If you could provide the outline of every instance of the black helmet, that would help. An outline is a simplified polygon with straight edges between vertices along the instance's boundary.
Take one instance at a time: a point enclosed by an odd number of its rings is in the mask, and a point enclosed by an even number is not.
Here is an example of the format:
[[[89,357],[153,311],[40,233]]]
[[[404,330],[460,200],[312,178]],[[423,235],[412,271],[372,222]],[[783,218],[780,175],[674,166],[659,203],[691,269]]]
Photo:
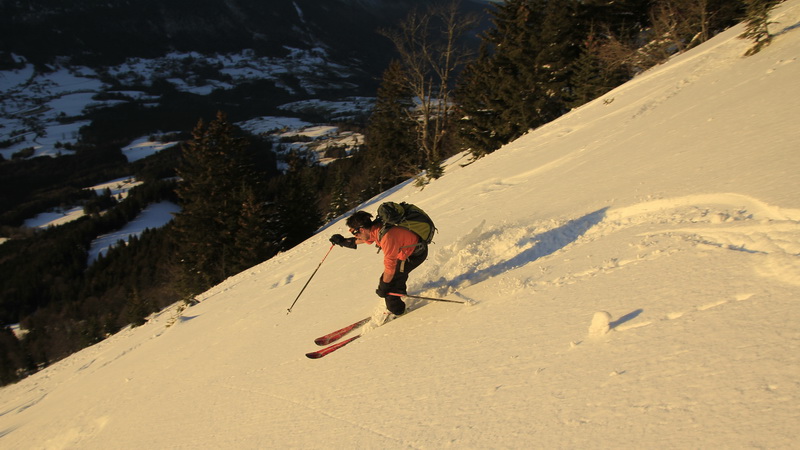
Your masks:
[[[368,228],[373,225],[372,214],[368,213],[365,211],[357,211],[348,218],[346,222],[347,226],[354,229],[361,228]]]

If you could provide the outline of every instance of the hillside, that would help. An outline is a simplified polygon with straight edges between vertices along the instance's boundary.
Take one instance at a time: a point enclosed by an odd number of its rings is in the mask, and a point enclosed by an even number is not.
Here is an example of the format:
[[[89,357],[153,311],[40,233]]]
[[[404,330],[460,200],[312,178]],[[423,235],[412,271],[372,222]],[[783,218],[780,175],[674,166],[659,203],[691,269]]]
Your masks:
[[[467,156],[450,159],[445,176],[420,191],[409,182],[361,206],[372,213],[383,200],[406,201],[420,205],[435,218],[439,231],[428,261],[411,275],[411,292],[466,301],[470,304],[418,303],[408,315],[366,333],[361,339],[318,361],[302,356],[315,348],[314,338],[370,314],[381,304],[373,294],[382,258],[372,249],[333,249],[323,263],[331,234],[348,232],[340,219],[297,247],[228,280],[197,297],[200,303],[184,310],[176,304],[135,329],[128,329],[0,391],[0,445],[4,448],[554,448],[747,448],[792,448],[799,439],[800,307],[800,161],[797,120],[800,115],[800,0],[788,0],[773,11],[774,43],[753,57],[741,57],[750,44],[737,38],[739,25],[466,167]],[[318,266],[319,270],[289,315],[286,310]]]

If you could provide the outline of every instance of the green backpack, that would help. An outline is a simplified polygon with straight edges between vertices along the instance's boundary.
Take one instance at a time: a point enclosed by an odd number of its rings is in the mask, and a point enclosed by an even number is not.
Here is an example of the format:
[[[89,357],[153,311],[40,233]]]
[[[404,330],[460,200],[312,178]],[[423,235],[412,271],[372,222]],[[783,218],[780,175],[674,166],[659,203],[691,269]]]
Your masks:
[[[377,213],[379,219],[383,222],[383,226],[380,231],[379,238],[382,238],[385,233],[392,227],[397,226],[408,229],[413,232],[420,238],[421,242],[428,244],[432,243],[436,228],[431,218],[420,208],[414,205],[403,202],[399,203],[389,202],[385,202],[379,206]]]

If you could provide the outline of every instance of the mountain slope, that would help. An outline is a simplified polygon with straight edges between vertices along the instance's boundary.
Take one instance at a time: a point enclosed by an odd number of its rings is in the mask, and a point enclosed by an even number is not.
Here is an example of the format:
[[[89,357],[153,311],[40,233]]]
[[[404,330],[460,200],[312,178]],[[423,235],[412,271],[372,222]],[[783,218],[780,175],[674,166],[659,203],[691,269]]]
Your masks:
[[[330,234],[347,232],[341,219],[296,248],[228,280],[199,297],[200,304],[182,311],[172,307],[137,329],[126,330],[0,392],[0,444],[7,448],[344,447],[368,448],[629,447],[791,447],[798,440],[800,279],[800,156],[797,151],[800,80],[800,0],[790,0],[774,11],[777,35],[772,45],[753,57],[741,58],[749,43],[737,39],[739,26],[464,168],[465,158],[449,160],[446,176],[421,191],[406,183],[362,206],[373,213],[382,200],[414,202],[432,214],[440,230],[428,261],[411,276],[412,292],[466,300],[472,305],[422,304],[406,316],[371,331],[338,352],[316,361],[305,359],[315,337],[370,314],[380,303],[373,294],[381,260],[372,249],[333,249],[322,265]],[[285,311],[318,266],[319,270],[289,315]]]

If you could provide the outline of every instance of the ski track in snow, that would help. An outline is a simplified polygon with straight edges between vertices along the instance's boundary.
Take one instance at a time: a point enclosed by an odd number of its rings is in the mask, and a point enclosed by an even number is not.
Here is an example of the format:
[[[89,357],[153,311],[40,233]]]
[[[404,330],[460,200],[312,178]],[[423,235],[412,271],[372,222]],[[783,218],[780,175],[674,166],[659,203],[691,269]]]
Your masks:
[[[718,194],[656,200],[611,210],[602,209],[572,220],[550,221],[526,225],[503,224],[487,227],[485,220],[455,243],[437,251],[435,257],[436,269],[428,271],[425,278],[431,280],[418,288],[431,295],[445,296],[496,276],[537,261],[570,246],[585,245],[622,231],[633,229],[642,240],[629,243],[636,253],[611,258],[600,265],[576,271],[565,278],[528,281],[532,286],[551,285],[557,286],[575,282],[579,279],[670,254],[675,250],[653,246],[653,238],[661,235],[682,237],[697,246],[752,253],[757,257],[758,272],[800,286],[800,211],[773,207],[756,199],[737,194]]]

